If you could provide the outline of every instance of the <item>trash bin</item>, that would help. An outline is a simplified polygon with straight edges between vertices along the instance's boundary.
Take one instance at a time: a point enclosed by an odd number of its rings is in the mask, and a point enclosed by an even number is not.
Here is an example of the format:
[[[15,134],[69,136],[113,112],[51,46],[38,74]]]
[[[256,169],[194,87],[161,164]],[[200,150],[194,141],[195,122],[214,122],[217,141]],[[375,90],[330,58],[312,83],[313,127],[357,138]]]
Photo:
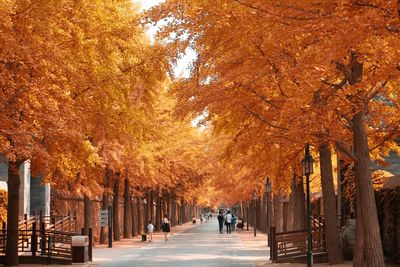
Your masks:
[[[72,236],[71,244],[72,250],[72,263],[87,263],[89,259],[88,254],[89,239],[88,236]]]

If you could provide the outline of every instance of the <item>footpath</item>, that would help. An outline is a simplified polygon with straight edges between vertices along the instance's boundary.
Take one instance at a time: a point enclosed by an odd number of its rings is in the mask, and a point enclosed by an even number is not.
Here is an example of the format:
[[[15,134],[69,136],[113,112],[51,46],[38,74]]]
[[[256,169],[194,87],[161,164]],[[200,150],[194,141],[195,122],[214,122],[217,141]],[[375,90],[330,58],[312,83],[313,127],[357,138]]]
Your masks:
[[[119,266],[158,267],[244,267],[305,267],[307,264],[272,264],[269,260],[270,253],[267,244],[267,239],[266,235],[258,232],[256,238],[252,229],[246,230],[237,230],[230,234],[225,233],[219,234],[217,220],[214,218],[208,222],[201,224],[193,224],[189,223],[179,226],[172,227],[170,241],[164,241],[164,236],[162,232],[155,233],[153,237],[153,242],[141,242],[141,238],[123,239],[121,241],[113,242],[113,248],[108,248],[105,246],[97,246],[93,251],[93,262],[83,266],[115,267]],[[345,267],[349,267],[353,264],[351,262],[336,266]],[[329,266],[328,264],[314,264],[315,267],[322,267]]]

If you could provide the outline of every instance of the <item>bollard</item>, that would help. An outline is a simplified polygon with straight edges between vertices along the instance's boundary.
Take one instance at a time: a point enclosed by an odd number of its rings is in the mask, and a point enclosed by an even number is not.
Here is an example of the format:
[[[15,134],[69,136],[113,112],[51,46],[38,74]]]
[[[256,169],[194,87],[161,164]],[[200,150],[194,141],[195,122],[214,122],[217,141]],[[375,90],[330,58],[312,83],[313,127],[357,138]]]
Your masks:
[[[93,229],[91,228],[89,228],[88,237],[89,235],[89,248],[88,255],[89,261],[92,261],[93,251]]]

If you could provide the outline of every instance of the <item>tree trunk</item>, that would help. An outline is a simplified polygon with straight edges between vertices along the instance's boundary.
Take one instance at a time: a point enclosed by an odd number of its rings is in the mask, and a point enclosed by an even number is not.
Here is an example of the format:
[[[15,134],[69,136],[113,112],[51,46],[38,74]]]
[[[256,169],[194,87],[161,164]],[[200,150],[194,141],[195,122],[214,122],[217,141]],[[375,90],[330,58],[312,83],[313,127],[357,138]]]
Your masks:
[[[145,224],[146,226],[151,219],[150,216],[150,192],[147,192],[146,195],[146,200],[145,217]],[[147,234],[147,230],[145,227],[144,229]]]
[[[176,225],[176,208],[175,197],[172,197],[171,212],[171,225],[174,226]]]
[[[166,215],[167,213],[169,217],[170,215],[172,219],[171,213],[170,198],[170,193],[167,192],[166,195],[166,200],[165,198],[166,204]],[[163,213],[162,216],[164,215]]]
[[[155,230],[158,231],[160,230],[161,226],[160,221],[161,223],[161,211],[163,203],[162,198],[163,197],[157,196],[156,199],[156,213],[155,226]]]
[[[357,220],[361,219],[363,224],[365,243],[365,266],[384,267],[384,260],[380,232],[373,186],[372,185],[372,181],[371,162],[367,137],[367,133],[365,127],[365,111],[361,111],[354,115],[352,122],[353,124],[353,140],[355,159],[355,175],[358,183],[359,195],[359,199],[355,201],[361,203],[361,218],[356,218]]]
[[[105,170],[105,174],[104,191],[102,199],[101,208],[103,210],[108,210],[109,205],[109,193],[110,192],[106,191],[110,189],[110,172],[108,168],[107,166]],[[101,227],[100,232],[100,244],[104,244],[106,243],[108,238],[107,231],[107,227]]]
[[[93,205],[92,201],[89,197],[85,195],[84,198],[84,230],[86,234],[88,233],[88,229],[91,228],[93,228]]]
[[[131,227],[132,237],[138,236],[137,235],[137,215],[135,215],[135,210],[136,212],[135,205],[135,198],[133,197],[131,197]]]
[[[154,215],[154,196],[153,191],[150,191],[150,196],[149,200],[150,199],[149,203],[150,215],[150,219],[153,223],[153,225],[155,220]],[[147,222],[146,223],[147,225]]]
[[[119,176],[116,176],[114,180],[114,186],[113,209],[113,221],[114,239],[115,241],[119,241],[120,239],[120,217],[119,210],[120,212],[119,205],[119,189],[120,185],[119,180]]]
[[[355,186],[356,194],[356,236],[354,249],[353,264],[354,267],[364,267],[365,265],[365,252],[364,254],[365,249],[364,230],[361,212],[361,203],[359,200],[360,198],[359,193],[360,195],[360,190],[358,189],[359,185],[359,183],[356,179],[356,188]]]
[[[138,197],[136,199],[137,204],[136,209],[137,207],[137,225],[138,233],[139,235],[143,233],[142,216],[141,210],[142,202],[141,204],[141,199],[142,198]]]
[[[126,238],[130,238],[132,235],[132,224],[131,219],[132,221],[131,206],[130,186],[128,178],[125,178],[124,185],[124,201],[123,220],[123,237]]]
[[[296,180],[296,175],[293,175],[292,178],[291,187],[291,191],[289,197],[289,205],[288,224],[288,231],[293,231],[294,223],[295,204],[296,188],[297,181]]]
[[[325,217],[325,228],[326,230],[325,237],[328,253],[328,258],[331,265],[339,264],[343,262],[342,250],[340,241],[339,237],[338,224],[336,209],[336,202],[334,186],[332,169],[331,152],[329,145],[324,143],[319,146],[320,162],[321,181],[323,197],[323,205]]]
[[[274,210],[275,210],[274,214],[275,218],[274,218],[276,230],[278,232],[282,232],[283,230],[283,214],[282,197],[282,193],[280,190],[279,193],[275,195],[274,200]]]
[[[294,231],[301,230],[305,230],[306,228],[306,198],[304,190],[303,182],[303,178],[302,176],[298,176],[293,179],[295,179],[294,190],[294,202],[293,223],[293,229]]]
[[[258,230],[261,231],[262,231],[262,228],[263,222],[261,218],[262,218],[262,214],[261,214],[263,202],[261,197],[259,195],[256,202],[256,217],[257,225],[256,225]]]
[[[179,213],[180,213],[179,224],[183,224],[185,221],[185,214],[184,210],[185,211],[184,207],[185,203],[184,204],[184,199],[182,198],[180,202]]]
[[[166,201],[165,200],[166,196],[165,194],[160,197],[161,198],[160,203],[160,217],[159,222],[160,220],[160,225],[162,225],[161,221],[162,221],[164,215],[167,214],[167,210],[165,205]],[[171,223],[172,217],[170,213],[167,215],[169,216],[171,225],[173,224]]]
[[[20,179],[20,166],[24,161],[17,161],[15,162],[8,162],[8,195],[7,218],[7,234],[6,251],[6,255],[5,259],[6,266],[18,265],[18,233],[19,211],[19,201]]]

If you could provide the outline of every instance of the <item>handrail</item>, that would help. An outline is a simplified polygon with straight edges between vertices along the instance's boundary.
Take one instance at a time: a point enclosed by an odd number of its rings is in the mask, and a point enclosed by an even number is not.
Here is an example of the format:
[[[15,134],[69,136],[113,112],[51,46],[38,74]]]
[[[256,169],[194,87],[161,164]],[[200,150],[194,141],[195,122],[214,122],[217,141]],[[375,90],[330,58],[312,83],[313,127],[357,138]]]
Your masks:
[[[36,222],[36,216],[32,216],[28,217],[26,213],[24,216],[24,220],[18,222],[18,229],[20,230],[24,229],[28,229],[30,227],[28,226],[32,226],[33,223]]]
[[[272,262],[277,262],[277,260],[282,260],[289,261],[297,257],[306,255],[307,247],[307,230],[302,230],[276,233],[276,228],[272,226],[270,230],[271,236],[271,250],[270,250]],[[316,226],[312,230],[312,234],[313,252],[326,252],[325,235],[325,230],[324,226]]]
[[[74,232],[77,230],[72,228],[76,228],[76,224],[75,217],[70,216],[72,215],[68,215],[63,217],[60,220],[56,221],[55,222],[55,218],[53,218],[52,223],[47,225],[46,230],[61,230],[63,233],[68,227],[68,231],[73,232]]]

